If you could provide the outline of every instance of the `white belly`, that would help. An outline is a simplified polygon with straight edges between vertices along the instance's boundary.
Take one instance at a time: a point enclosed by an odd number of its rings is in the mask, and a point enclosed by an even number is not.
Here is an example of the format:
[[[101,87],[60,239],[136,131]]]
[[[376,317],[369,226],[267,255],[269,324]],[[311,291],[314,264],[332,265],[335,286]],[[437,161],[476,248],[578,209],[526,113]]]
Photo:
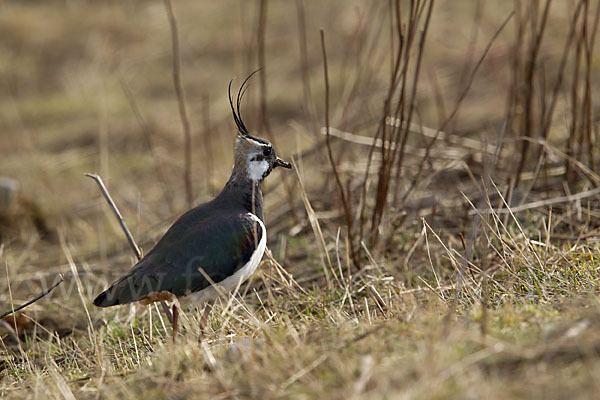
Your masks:
[[[266,229],[263,223],[258,217],[249,212],[251,219],[259,224],[261,228],[262,234],[257,247],[251,257],[249,261],[232,275],[221,281],[215,284],[220,288],[218,290],[212,285],[197,292],[192,293],[184,298],[179,299],[196,303],[203,303],[211,301],[219,297],[220,293],[229,293],[237,288],[251,276],[253,275],[261,260],[266,247],[266,240],[267,236]]]

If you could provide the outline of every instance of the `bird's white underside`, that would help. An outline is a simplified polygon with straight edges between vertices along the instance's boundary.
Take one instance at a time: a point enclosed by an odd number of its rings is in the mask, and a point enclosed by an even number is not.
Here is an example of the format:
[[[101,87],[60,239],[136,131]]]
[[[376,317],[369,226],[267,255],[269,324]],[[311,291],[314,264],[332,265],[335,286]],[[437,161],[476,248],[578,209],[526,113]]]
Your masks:
[[[219,297],[220,293],[227,293],[234,290],[238,290],[242,283],[252,276],[259,264],[266,248],[266,240],[267,236],[265,226],[261,220],[254,214],[248,213],[252,220],[260,225],[262,234],[257,247],[248,262],[231,276],[215,284],[219,287],[218,291],[214,286],[210,286],[202,290],[186,296],[186,300],[200,304],[211,301]]]
[[[268,161],[264,160],[258,161],[248,161],[248,176],[253,180],[257,181],[262,180],[264,175],[267,171],[269,167]]]

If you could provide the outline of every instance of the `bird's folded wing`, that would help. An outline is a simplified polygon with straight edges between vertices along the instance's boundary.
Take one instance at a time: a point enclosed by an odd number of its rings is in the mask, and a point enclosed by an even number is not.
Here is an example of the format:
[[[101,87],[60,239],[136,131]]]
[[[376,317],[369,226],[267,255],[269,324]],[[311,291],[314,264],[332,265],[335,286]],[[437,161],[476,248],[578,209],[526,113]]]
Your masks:
[[[159,300],[170,294],[181,296],[203,289],[211,285],[205,274],[216,284],[232,275],[247,263],[256,249],[261,238],[265,233],[253,214],[234,214],[195,221],[192,215],[184,215],[173,225],[151,251],[123,277],[94,300],[95,306],[106,307],[155,297]]]

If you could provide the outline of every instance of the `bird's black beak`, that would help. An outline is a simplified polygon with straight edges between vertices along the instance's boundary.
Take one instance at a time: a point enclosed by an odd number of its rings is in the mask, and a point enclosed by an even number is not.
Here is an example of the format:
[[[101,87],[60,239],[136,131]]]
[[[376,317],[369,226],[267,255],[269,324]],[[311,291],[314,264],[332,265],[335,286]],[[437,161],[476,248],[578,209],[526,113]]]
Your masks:
[[[278,157],[277,157],[275,161],[275,167],[282,167],[287,169],[291,169],[292,167],[290,163],[284,161]]]

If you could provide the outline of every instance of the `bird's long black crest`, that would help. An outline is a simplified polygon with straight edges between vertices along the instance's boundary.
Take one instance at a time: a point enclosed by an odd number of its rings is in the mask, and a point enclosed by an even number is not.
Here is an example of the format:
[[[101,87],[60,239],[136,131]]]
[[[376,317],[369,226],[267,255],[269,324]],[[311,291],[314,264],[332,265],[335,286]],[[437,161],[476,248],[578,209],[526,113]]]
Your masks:
[[[230,81],[228,89],[228,95],[233,117],[239,132],[242,136],[246,136],[250,135],[250,134],[242,119],[240,108],[243,97],[247,89],[247,84],[251,77],[255,74],[261,70],[259,69],[250,74],[243,82],[238,91],[236,102],[236,106],[234,107],[233,99],[231,94],[231,90],[232,80]]]

